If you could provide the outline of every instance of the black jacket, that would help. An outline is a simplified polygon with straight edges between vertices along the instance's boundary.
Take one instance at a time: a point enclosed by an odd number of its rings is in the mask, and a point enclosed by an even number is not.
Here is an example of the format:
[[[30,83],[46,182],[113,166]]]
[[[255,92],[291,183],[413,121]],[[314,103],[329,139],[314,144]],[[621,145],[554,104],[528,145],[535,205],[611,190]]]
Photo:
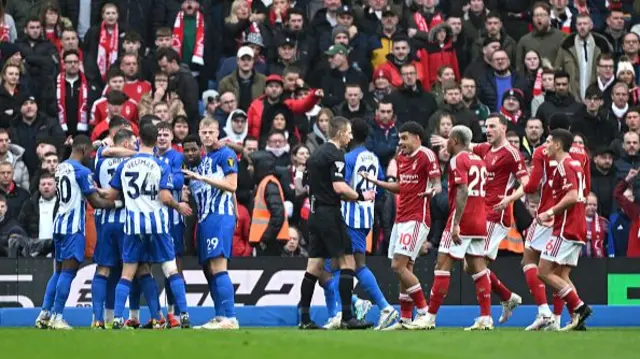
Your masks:
[[[11,186],[10,190],[6,192],[2,189],[0,189],[0,193],[7,199],[7,212],[4,219],[17,219],[23,204],[25,202],[29,200],[30,195],[28,191],[24,189],[17,186],[14,181]]]
[[[39,238],[39,219],[40,213],[39,202],[41,197],[40,193],[36,191],[29,199],[28,201],[24,202],[21,209],[18,217],[18,221],[21,227],[26,233],[29,238]],[[57,209],[58,208],[54,209],[54,214]]]
[[[198,102],[199,100],[199,90],[198,83],[193,76],[190,69],[183,65],[182,65],[177,73],[171,75],[169,81],[168,90],[176,92],[184,104],[184,108],[189,119],[190,131],[194,133],[197,132],[197,125],[200,119]]]
[[[580,133],[585,137],[588,148],[592,152],[598,148],[606,146],[608,147],[618,135],[618,127],[615,119],[611,119],[608,115],[606,109],[601,109],[598,115],[592,115],[586,110],[586,106],[583,105],[575,114],[572,120],[571,130],[575,133]]]
[[[158,28],[163,27],[168,27],[173,29],[176,17],[178,13],[181,9],[182,0],[154,0],[153,10],[152,17],[153,17],[152,24],[153,37],[155,38],[155,32]]]
[[[277,184],[273,182],[269,182],[265,188],[264,199],[270,214],[270,218],[266,229],[261,239],[262,249],[262,254],[274,256],[280,255],[282,246],[278,241],[277,236],[285,222],[287,216],[285,207]],[[264,151],[260,151],[250,155],[254,165],[254,176],[255,180],[258,185],[267,175],[276,175],[275,167],[276,161],[275,157],[271,153]]]
[[[485,76],[477,80],[477,89],[478,99],[483,103],[489,107],[490,111],[496,111],[498,105],[502,105],[497,103],[498,99],[496,80],[496,73],[491,69],[486,72]],[[517,88],[523,91],[525,99],[525,102],[529,101],[528,84],[526,79],[516,72],[512,71],[511,74],[511,88]]]
[[[428,127],[426,130],[427,135],[426,140],[430,140],[430,135],[435,133],[435,127],[437,120],[443,112],[449,112],[453,117],[453,125],[464,125],[470,128],[473,134],[473,142],[477,143],[482,142],[483,134],[477,118],[473,112],[460,103],[460,104],[453,106],[446,104],[442,107],[442,109],[435,112],[430,118]]]
[[[16,40],[16,43],[25,60],[26,68],[34,83],[31,89],[32,95],[39,99],[43,96],[43,89],[47,88],[54,80],[57,70],[55,65],[58,54],[57,50],[53,44],[47,40],[43,39],[32,41],[26,37]]]
[[[0,85],[0,128],[8,129],[11,125],[11,123],[16,116],[19,116],[21,106],[20,102],[22,97],[19,95],[15,95],[11,94],[6,90],[4,86]],[[20,94],[23,90],[21,86],[18,86],[17,91]]]
[[[352,83],[359,84],[364,93],[368,86],[368,81],[366,76],[361,71],[350,66],[344,73],[336,69],[332,69],[323,77],[322,84],[322,88],[324,91],[324,97],[322,101],[323,106],[330,108],[339,104],[344,98],[346,84],[350,84]]]
[[[546,128],[553,114],[558,113],[566,113],[572,118],[582,106],[580,103],[576,102],[575,98],[570,93],[568,96],[562,97],[557,96],[555,92],[547,92],[545,95],[545,100],[539,107],[535,116],[541,120]]]
[[[351,111],[346,101],[344,101],[332,109],[335,116],[339,116],[344,117],[350,120],[357,118],[368,120],[374,118],[374,110],[363,100],[361,100],[359,108],[357,111]]]
[[[612,213],[614,201],[613,195],[614,189],[617,183],[615,165],[606,173],[602,173],[597,167],[593,161],[591,164],[591,191],[598,197],[598,214],[608,219],[611,213]]]
[[[131,30],[136,32],[141,35],[143,43],[143,48],[154,46],[155,34],[153,26],[154,24],[154,19],[151,15],[155,10],[159,1],[153,0],[109,0],[109,2],[116,4],[119,10],[119,20],[120,26],[128,26]],[[172,22],[170,28],[174,28]]]
[[[432,94],[423,90],[422,85],[418,82],[415,90],[407,87],[403,87],[394,92],[390,95],[397,120],[398,127],[403,123],[410,121],[415,121],[419,123],[426,129],[428,128],[429,119],[438,108],[435,98]]]
[[[37,141],[41,139],[46,138],[53,140],[58,148],[58,153],[62,153],[62,146],[66,137],[64,132],[56,119],[45,116],[39,113],[33,123],[29,125],[22,120],[22,116],[17,116],[12,122],[9,132],[11,141],[25,149],[23,156],[23,160],[30,173],[34,173],[39,165],[39,160],[36,153]]]
[[[58,0],[62,16],[68,18],[72,23],[74,29],[78,29],[80,6],[80,0]],[[101,6],[108,1],[100,0],[102,1],[91,1],[91,26],[99,23],[101,19]]]

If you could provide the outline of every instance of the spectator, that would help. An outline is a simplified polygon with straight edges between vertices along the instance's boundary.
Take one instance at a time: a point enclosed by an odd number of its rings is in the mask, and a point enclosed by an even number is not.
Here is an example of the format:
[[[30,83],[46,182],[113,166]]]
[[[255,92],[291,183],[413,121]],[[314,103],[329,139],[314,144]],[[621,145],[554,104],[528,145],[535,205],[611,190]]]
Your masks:
[[[337,106],[342,100],[342,96],[345,92],[346,84],[358,84],[363,88],[368,88],[368,82],[367,78],[360,70],[353,67],[349,64],[348,54],[349,50],[342,44],[337,44],[330,47],[325,53],[328,57],[330,68],[325,74],[322,79],[322,88],[325,96],[322,102],[324,106],[330,107]]]
[[[605,257],[604,246],[604,242],[607,237],[608,221],[604,218],[599,216],[597,212],[598,204],[598,198],[592,191],[587,198],[585,213],[586,213],[586,222],[587,226],[586,237],[586,243],[581,253],[581,257],[601,258]]]
[[[508,131],[514,131],[520,135],[524,135],[525,129],[525,123],[528,117],[526,111],[523,92],[519,89],[516,88],[507,90],[502,96],[502,104],[500,112],[508,121]]]
[[[80,57],[78,52],[74,50],[68,50],[63,56],[64,70],[57,76],[56,83],[56,107],[55,107],[58,120],[63,130],[69,136],[74,136],[80,133],[87,133],[89,129],[89,122],[88,93],[89,89],[87,81],[84,74],[80,70]]]
[[[514,131],[508,131],[506,134],[506,138],[510,145],[517,149],[521,149],[521,143],[520,136]]]
[[[569,92],[570,75],[563,71],[557,71],[554,76],[554,84],[555,92],[545,94],[545,100],[539,107],[535,116],[541,120],[546,124],[548,124],[552,116],[557,113],[564,113],[571,117],[579,110],[581,106]]]
[[[455,82],[455,73],[452,67],[446,65],[439,68],[438,75],[436,83],[431,86],[431,92],[435,99],[439,109],[444,105],[444,84],[447,83]]]
[[[139,64],[138,61],[139,56],[137,54],[127,53],[120,58],[120,69],[124,75],[125,82],[122,91],[132,100],[136,103],[140,103],[142,96],[152,92],[152,87],[149,82],[140,78]]]
[[[285,28],[278,34],[279,29],[276,29],[276,38],[281,37],[289,37],[293,39],[295,44],[295,58],[301,63],[303,67],[302,69],[308,69],[317,55],[317,49],[316,44],[316,39],[311,36],[309,26],[308,26],[304,11],[296,8],[289,8],[287,11],[288,21],[285,22]]]
[[[626,238],[617,237],[609,241],[608,245],[609,256],[616,256],[632,258],[640,258],[640,236],[638,236],[639,224],[640,220],[638,206],[633,200],[635,197],[633,190],[637,181],[638,169],[632,168],[629,172],[624,175],[624,180],[619,182],[615,189],[614,196],[620,207],[624,213],[630,220],[630,224],[628,234]],[[626,192],[627,188],[632,189],[628,195]],[[613,219],[611,222],[614,223]]]
[[[464,76],[474,78],[477,84],[485,78],[487,73],[492,72],[492,57],[494,52],[501,48],[501,42],[496,38],[489,37],[484,39],[482,46],[482,55],[471,62],[464,72]]]
[[[539,73],[540,75],[536,74],[536,79],[533,86],[533,98],[531,104],[531,114],[536,114],[541,104],[545,101],[545,97],[547,93],[555,92],[554,82],[555,76],[555,70],[550,66],[542,69]],[[537,80],[539,76],[540,80]]]
[[[20,227],[18,222],[15,217],[8,216],[9,210],[7,200],[1,193],[0,196],[0,257],[7,256],[11,258],[17,257],[18,247],[17,242],[15,238],[24,234],[24,231]]]
[[[28,18],[30,17],[37,16],[39,14],[41,7],[49,0],[31,0],[27,1],[21,0],[6,0],[5,12],[12,15],[15,21],[17,29],[22,29],[26,24]]]
[[[91,111],[89,124],[94,127],[97,126],[115,113],[109,112],[108,99],[110,94],[116,92],[121,94],[116,97],[122,97],[123,101],[118,105],[122,106],[120,110],[117,114],[124,117],[132,123],[138,123],[138,106],[135,102],[130,100],[127,95],[123,93],[125,86],[125,75],[119,68],[115,67],[109,70],[108,79],[108,85],[104,96],[93,103]],[[115,100],[115,96],[111,98]]]
[[[123,92],[114,90],[107,94],[106,99],[106,116],[104,120],[96,124],[91,133],[91,140],[95,141],[102,138],[107,135],[110,121],[115,117],[123,117],[130,123],[133,133],[137,135],[138,131],[138,127],[135,122],[128,120],[129,114],[126,112],[129,107],[127,107],[127,97]]]
[[[142,38],[140,34],[134,31],[130,31],[126,33],[122,40],[122,50],[121,55],[129,54],[138,56],[142,56],[146,50],[143,47]]]
[[[608,219],[611,213],[612,215],[613,203],[613,194],[617,179],[615,168],[613,166],[613,161],[615,153],[610,147],[600,147],[593,152],[593,166],[591,166],[591,191],[597,196],[599,204],[598,209],[598,214]]]
[[[450,67],[454,73],[454,79],[460,79],[460,70],[457,56],[452,40],[453,33],[451,28],[447,23],[436,26],[430,33],[429,40],[425,47],[427,57],[428,67],[424,74],[423,86],[426,90],[435,83],[439,74],[439,69],[444,66]]]
[[[462,102],[461,88],[456,82],[445,83],[444,90],[444,105],[430,117],[429,124],[426,129],[428,139],[434,132],[435,123],[441,112],[449,112],[453,117],[454,125],[464,125],[470,128],[473,133],[473,141],[477,143],[482,141],[482,131],[479,125],[478,119],[475,116]]]
[[[525,129],[525,134],[522,139],[522,143],[520,149],[522,153],[524,153],[526,158],[530,160],[531,159],[536,148],[544,144],[543,133],[544,135],[544,128],[543,123],[539,118],[533,117],[526,120]]]
[[[480,31],[478,36],[474,38],[471,38],[472,42],[471,49],[471,57],[473,60],[480,59],[483,55],[483,50],[484,44],[487,39],[497,39],[500,43],[500,47],[506,51],[510,59],[516,59],[516,54],[517,42],[512,37],[508,35],[503,26],[502,20],[498,12],[491,12],[486,15],[484,23],[484,29]]]
[[[417,68],[421,64],[408,63],[401,66],[400,73],[402,80],[402,85],[390,97],[394,104],[394,108],[397,109],[396,113],[397,121],[400,124],[410,121],[416,121],[421,124],[425,129],[428,125],[428,120],[438,107],[434,96],[423,89],[417,74]]]
[[[616,82],[613,86],[611,92],[611,104],[609,110],[609,117],[616,120],[617,124],[617,129],[619,133],[624,133],[629,130],[625,120],[626,118],[626,114],[629,109],[629,88],[625,83],[621,82]]]
[[[13,18],[10,14],[6,12],[3,2],[0,2],[0,43],[7,42],[14,43],[17,38],[16,24]]]
[[[578,15],[576,22],[577,33],[570,35],[564,40],[555,60],[555,64],[556,68],[561,69],[567,72],[571,78],[571,82],[569,86],[569,91],[573,94],[577,101],[584,99],[587,88],[590,84],[594,82],[596,75],[596,64],[594,60],[601,54],[607,53],[611,53],[611,46],[605,37],[599,34],[592,32],[593,26],[593,22],[588,14]]]
[[[157,50],[164,48],[171,48],[173,42],[172,29],[167,27],[160,27],[155,32],[155,48],[149,51],[149,53],[143,58],[141,69],[142,70],[141,77],[143,80],[152,81],[155,75],[160,72],[157,59]]]
[[[399,136],[396,124],[396,116],[394,112],[394,105],[390,97],[386,97],[379,102],[374,119],[370,121],[371,128],[366,143],[366,148],[374,153],[378,158],[382,168],[386,168],[391,160],[395,156],[399,140]]]
[[[264,43],[267,48],[271,45],[271,32],[263,23],[265,15],[252,11],[250,3],[245,0],[235,0],[231,5],[230,13],[224,20],[224,24],[222,36],[221,51],[222,58],[235,57],[238,48],[240,44],[244,43],[249,35],[253,33],[257,33],[261,35]]]
[[[51,251],[53,246],[53,221],[56,204],[56,187],[54,175],[51,173],[45,173],[40,176],[36,189],[28,200],[22,206],[18,217],[18,221],[21,227],[25,230],[27,238],[27,243],[22,243],[23,253],[31,255],[44,255]]]
[[[306,250],[301,246],[302,238],[302,233],[298,228],[294,226],[289,226],[289,239],[284,246],[281,257],[290,257],[307,258],[308,254]]]
[[[150,0],[139,0],[135,2],[120,0],[108,0],[111,2],[116,4],[118,8],[119,18],[121,26],[126,26],[130,27],[131,31],[134,31],[140,35],[143,44],[145,48],[150,48],[153,41],[154,31],[153,26],[154,16],[152,16],[158,5],[159,7],[158,1]]]
[[[614,163],[617,179],[623,179],[629,172],[632,169],[640,167],[640,157],[638,156],[640,151],[640,134],[631,131],[624,134],[623,139],[623,144],[622,146],[623,152],[617,155]],[[638,189],[640,189],[640,181],[635,181],[633,188],[635,197]]]
[[[363,32],[370,34],[374,34],[382,25],[381,19],[386,15],[389,16],[393,14],[400,19],[402,19],[402,8],[391,5],[392,1],[386,0],[368,0],[363,2],[365,5],[361,8],[357,9],[356,17]]]
[[[633,32],[629,32],[623,36],[623,56],[632,64],[634,73],[640,72],[640,64],[639,66],[640,57],[639,53],[640,49],[640,35]],[[622,60],[622,56],[619,59],[620,62]]]
[[[488,18],[489,10],[485,6],[484,0],[471,0],[463,15],[464,22],[463,25],[463,33],[467,43],[471,43],[478,38],[481,32],[481,28]]]
[[[237,109],[230,114],[223,129],[220,134],[221,142],[233,149],[237,154],[242,154],[243,150],[243,144],[248,132],[247,119],[247,113],[240,109]]]
[[[550,8],[548,4],[543,2],[537,2],[534,6],[532,11],[534,31],[525,35],[519,40],[516,52],[516,64],[518,71],[522,72],[524,63],[524,56],[529,50],[533,50],[537,51],[541,58],[556,59],[559,50],[566,36],[563,32],[555,28],[551,27],[550,16]]]
[[[163,101],[159,101],[161,102],[158,102],[153,105],[152,113],[155,117],[156,115],[160,121],[172,123],[172,115],[171,113],[169,104]]]
[[[477,119],[484,138],[486,131],[485,122],[488,116],[491,112],[487,106],[478,100],[476,82],[473,77],[468,77],[464,76],[461,80],[462,103],[471,111],[473,112]]]
[[[568,0],[555,0],[551,2],[552,8],[550,13],[551,25],[552,27],[557,29],[566,34],[571,34],[576,27],[576,16],[568,6]]]
[[[512,88],[518,88],[524,92],[528,87],[526,80],[517,73],[511,71],[511,63],[507,53],[503,50],[497,50],[493,53],[492,60],[492,71],[488,71],[485,77],[477,83],[479,90],[479,99],[485,104],[494,112],[499,112],[502,106],[502,95],[508,90]],[[524,94],[523,98],[528,99],[528,94]]]
[[[189,132],[189,128],[188,119],[185,115],[179,115],[174,118],[173,124],[173,130],[174,138],[172,144],[172,148],[180,152],[183,152],[183,143],[184,139],[188,136]]]
[[[286,133],[282,130],[274,128],[270,130],[266,136],[265,147],[264,146],[265,151],[271,153],[275,158],[275,165],[279,167],[288,167],[291,163],[290,153],[291,147],[287,139]]]
[[[359,37],[351,39],[349,31],[351,24],[339,25],[334,28],[331,33],[332,37],[324,52],[324,56],[320,56],[320,61],[318,61],[315,67],[314,74],[309,74],[307,78],[311,84],[321,83],[323,79],[317,78],[330,70],[331,64],[329,58],[326,54],[331,45],[343,45],[348,51],[347,59],[351,67],[360,71],[369,79],[372,70],[370,66],[369,57],[366,50],[368,39]],[[354,36],[358,36],[357,31]]]
[[[253,192],[256,185],[250,172],[250,168],[253,172],[252,165],[249,158],[250,154],[258,151],[258,139],[248,136],[246,136],[243,145],[243,151],[241,160],[238,163],[238,187],[236,191],[238,202],[248,208],[252,208],[253,196]]]
[[[425,68],[415,59],[411,53],[412,50],[409,42],[409,38],[403,35],[398,35],[393,38],[393,43],[391,53],[387,57],[387,61],[377,67],[375,71],[382,71],[391,75],[391,84],[396,88],[402,87],[403,83],[403,78],[401,75],[401,67],[406,64],[414,64],[417,79],[424,88],[428,89],[430,84],[429,79],[424,72]],[[435,80],[435,73],[434,75],[434,82]]]
[[[446,22],[448,26],[452,28],[452,36],[451,40],[458,60],[458,66],[462,75],[462,70],[467,67],[471,60],[470,55],[468,49],[467,39],[462,36],[463,25],[462,24],[462,18],[457,16],[454,14],[448,17]]]
[[[609,107],[611,103],[611,93],[615,80],[615,71],[614,73],[615,66],[613,58],[611,54],[602,54],[596,59],[597,63],[597,76],[596,82],[601,92],[602,90],[605,107]]]
[[[0,128],[9,128],[11,122],[19,111],[20,107],[20,100],[22,96],[24,92],[28,92],[28,89],[24,88],[19,84],[21,75],[21,68],[17,65],[8,63],[4,65],[2,72],[2,79],[0,89]]]
[[[55,151],[55,147],[49,145],[45,145],[50,148],[45,150],[42,156],[38,155],[39,161],[39,166],[37,170],[33,173],[31,173],[31,181],[28,189],[30,193],[34,193],[38,191],[38,187],[40,182],[40,178],[46,173],[53,175],[55,174],[55,171],[59,163],[59,156]]]
[[[393,88],[391,84],[391,76],[388,72],[384,71],[375,71],[373,78],[372,105],[377,108],[377,104],[381,100],[387,96],[392,92]]]
[[[399,26],[399,18],[394,11],[388,11],[383,13],[381,19],[382,26],[372,35],[372,39],[371,68],[376,69],[381,65],[387,61],[387,57],[391,52],[393,45],[393,38],[399,36],[408,36],[407,32]],[[408,30],[417,40],[419,37],[422,42],[427,41],[429,29],[443,22],[444,17],[440,14],[432,14],[426,15],[426,9],[424,15],[418,15],[418,10],[414,13],[413,17],[408,20],[410,29]],[[425,0],[422,5],[430,2],[434,2],[431,0]],[[352,16],[354,15],[339,14],[340,17],[345,16]],[[415,21],[415,25],[411,23],[411,19]],[[424,18],[419,18],[419,16],[424,16]],[[412,6],[418,5],[414,3]],[[426,23],[429,24],[428,29]]]
[[[208,24],[204,15],[200,10],[200,3],[196,0],[183,0],[181,10],[176,14],[173,30],[173,48],[177,53],[183,64],[192,71],[193,76],[202,83],[209,74],[200,72],[210,71],[204,67],[205,64],[204,60],[206,56],[208,61],[207,65],[213,69],[217,68],[217,59],[210,52],[207,46],[211,40],[206,38]]]
[[[596,84],[592,84],[586,91],[584,104],[576,113],[573,119],[571,128],[574,133],[580,133],[584,135],[587,141],[589,150],[591,151],[604,146],[609,146],[614,140],[618,134],[617,124],[603,107],[602,93]]]
[[[77,51],[80,61],[79,67],[80,71],[84,72],[84,53],[79,45],[79,40],[77,32],[71,28],[63,28],[61,35],[61,43],[62,47],[59,52],[59,56],[53,59],[59,66],[60,72],[64,71],[64,61],[62,57],[66,51]]]
[[[307,136],[306,145],[308,148],[310,153],[312,153],[321,145],[327,141],[328,137],[328,131],[330,122],[334,116],[332,111],[327,108],[322,108],[318,114],[315,122],[313,125],[312,132]]]
[[[344,98],[345,100],[332,109],[336,116],[344,117],[350,120],[356,118],[368,119],[373,117],[373,111],[363,100],[364,95],[362,89],[359,84],[346,84]]]
[[[206,112],[205,116],[213,117],[219,122],[220,126],[224,128],[226,124],[226,121],[230,114],[234,112],[238,107],[238,103],[235,95],[231,92],[225,92],[220,96],[219,101],[209,101],[209,98],[213,97],[215,100],[215,96],[209,95],[206,102]],[[216,102],[219,105],[215,107],[213,114],[211,114],[211,110]]]
[[[247,110],[253,100],[261,96],[264,91],[266,77],[255,71],[255,60],[253,50],[247,46],[243,46],[238,50],[237,59],[237,68],[235,72],[222,79],[218,88],[220,92],[232,92],[239,101],[238,107],[243,110]]]
[[[624,53],[623,46],[623,38],[625,34],[625,16],[624,12],[620,9],[612,8],[610,11],[606,21],[606,27],[603,34],[607,39],[613,48],[613,56],[616,60]]]
[[[253,50],[254,56],[254,69],[256,72],[266,76],[268,73],[268,67],[265,58],[266,51],[262,36],[257,33],[249,33],[246,39],[242,46],[247,46]],[[237,56],[229,57],[223,60],[219,70],[216,76],[218,82],[235,71],[238,63]]]
[[[44,37],[55,46],[56,50],[60,52],[62,48],[61,38],[62,30],[65,26],[71,26],[69,19],[63,19],[60,13],[60,8],[58,3],[54,1],[51,1],[43,5],[39,14],[39,19],[44,29]]]
[[[65,138],[65,134],[58,122],[54,119],[38,113],[38,106],[33,96],[27,96],[21,102],[20,115],[15,117],[9,130],[11,142],[20,146],[25,149],[22,159],[27,167],[29,173],[34,173],[38,165],[38,158],[36,154],[37,140],[48,137],[50,142],[58,148],[63,144]]]
[[[550,69],[553,67],[548,59],[544,59],[534,50],[530,50],[525,54],[524,61],[524,70],[522,74],[528,83],[528,87],[526,90],[530,92],[533,97],[538,96],[543,93],[542,78],[542,72],[546,69]]]
[[[234,231],[232,250],[232,256],[237,257],[251,257],[254,249],[250,246],[249,239],[251,220],[251,216],[247,208],[243,204],[238,204],[237,210],[238,214],[237,224]]]
[[[22,204],[28,200],[30,196],[28,190],[18,187],[15,181],[13,180],[14,176],[14,172],[13,165],[9,162],[4,162],[0,163],[0,193],[6,198],[7,210],[5,217],[11,219],[17,219]]]
[[[301,99],[284,99],[282,95],[283,93],[283,81],[281,77],[277,75],[271,75],[266,78],[265,94],[259,97],[252,102],[247,112],[248,116],[249,133],[252,137],[259,138],[261,137],[262,120],[263,114],[270,107],[279,104],[283,104],[289,108],[294,115],[301,115],[312,109],[320,98],[324,96],[323,90],[316,90],[305,97]]]
[[[125,25],[118,25],[119,15],[117,6],[112,3],[107,3],[102,6],[101,13],[102,21],[97,25],[93,25],[87,32],[84,38],[84,50],[85,56],[84,60],[85,74],[90,85],[93,91],[100,92],[107,83],[107,76],[111,67],[116,61],[122,48],[122,40],[126,34],[127,30]]]
[[[289,229],[283,190],[279,180],[275,175],[275,169],[278,164],[278,159],[274,157],[273,152],[268,150],[268,152],[256,152],[251,154],[250,158],[254,168],[253,173],[254,181],[258,184],[255,194],[249,238],[249,242],[255,246],[259,256],[279,256],[283,245],[289,238]],[[283,135],[274,133],[270,138],[270,142],[279,136]]]
[[[6,129],[0,128],[0,163],[4,162],[8,162],[12,164],[14,171],[14,175],[13,180],[18,186],[24,189],[29,189],[29,173],[22,159],[25,150],[21,147],[15,144],[10,143],[9,135]]]
[[[197,83],[189,69],[180,65],[180,58],[177,52],[171,48],[158,49],[156,56],[160,70],[167,74],[169,77],[168,91],[174,91],[182,101],[188,118],[190,122],[190,127],[193,132],[198,128],[199,119],[198,102],[198,97],[193,95],[199,92]]]
[[[72,0],[59,0],[60,7],[62,15],[70,20],[74,29],[77,29],[79,38],[84,39],[85,35],[92,24],[98,23],[100,20],[100,8],[104,2],[100,1]]]

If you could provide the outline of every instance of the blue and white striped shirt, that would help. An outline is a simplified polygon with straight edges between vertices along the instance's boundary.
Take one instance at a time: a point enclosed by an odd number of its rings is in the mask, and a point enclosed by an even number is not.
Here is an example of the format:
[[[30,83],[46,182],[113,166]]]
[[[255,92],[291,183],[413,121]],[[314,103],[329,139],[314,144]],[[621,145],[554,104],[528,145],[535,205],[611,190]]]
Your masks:
[[[360,146],[345,154],[345,182],[358,192],[363,192],[371,190],[376,190],[376,186],[372,183],[363,179],[358,173],[361,172],[368,172],[373,176],[382,181],[384,180],[384,175],[377,157],[374,153],[368,150],[364,146]],[[374,219],[374,202],[370,201],[357,202],[351,201],[342,201],[342,212],[346,225],[352,228],[363,229],[369,229],[373,227]]]
[[[173,191],[173,183],[171,171],[167,165],[152,154],[139,153],[120,163],[110,183],[111,187],[123,193],[126,211],[125,233],[130,235],[151,234],[169,234],[168,208],[160,201],[159,192],[163,190]]]
[[[102,146],[97,151],[95,159],[95,176],[97,184],[101,188],[110,188],[109,184],[113,177],[119,164],[127,158],[105,157],[102,155],[107,146]],[[125,223],[126,213],[124,208],[115,208],[111,209],[96,209],[95,213],[101,224],[110,223],[118,223],[123,224]]]
[[[174,199],[179,203],[181,199],[181,193],[184,183],[184,175],[182,172],[182,167],[184,160],[184,155],[172,148],[162,155],[158,155],[158,158],[169,166],[172,174],[173,184],[174,189],[172,192]],[[183,218],[176,209],[170,208],[168,210],[169,220],[169,224],[173,226],[183,224]]]
[[[235,215],[235,206],[233,193],[221,190],[200,181],[191,180],[189,185],[198,207],[198,220],[202,222],[209,214],[218,215]],[[205,155],[197,168],[198,173],[205,176],[219,179],[223,179],[228,175],[237,172],[236,154],[229,148],[224,146]]]
[[[93,176],[90,170],[75,160],[69,159],[60,164],[57,168],[55,174],[55,178],[57,187],[58,209],[54,218],[54,234],[67,235],[77,233],[85,233],[85,228],[86,202],[85,197],[96,192],[93,182]]]

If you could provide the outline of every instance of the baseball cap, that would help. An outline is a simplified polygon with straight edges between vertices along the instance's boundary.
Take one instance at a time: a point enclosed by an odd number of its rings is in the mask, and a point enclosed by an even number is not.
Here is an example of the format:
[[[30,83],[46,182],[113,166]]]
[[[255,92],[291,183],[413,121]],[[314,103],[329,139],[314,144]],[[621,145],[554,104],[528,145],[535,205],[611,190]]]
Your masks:
[[[349,15],[354,16],[354,11],[352,7],[348,5],[343,5],[337,10],[337,14],[340,15],[348,14]]]
[[[20,102],[22,105],[27,102],[37,102],[35,97],[31,95],[27,95],[27,96],[22,97],[21,102]]]
[[[282,86],[283,82],[282,77],[276,74],[270,74],[265,80],[265,84],[269,84],[271,82],[277,82],[281,84]]]
[[[246,112],[240,109],[236,109],[236,110],[232,112],[230,117],[232,121],[233,120],[239,117],[243,117],[246,120],[248,116],[247,116]]]
[[[386,7],[382,9],[382,16],[398,16],[398,14],[396,10],[390,5],[387,5]]]
[[[279,47],[287,45],[291,46],[295,46],[295,43],[293,39],[287,36],[288,37],[282,37],[278,42],[277,46]]]
[[[206,104],[215,100],[219,98],[219,94],[218,91],[214,90],[206,90],[208,91],[204,91],[202,95],[202,101],[205,105]]]
[[[337,54],[348,55],[349,51],[344,45],[340,44],[334,44],[324,53],[329,56],[333,56]]]
[[[248,56],[252,58],[254,57],[254,50],[247,46],[243,46],[238,50],[237,57],[239,59],[245,56]]]

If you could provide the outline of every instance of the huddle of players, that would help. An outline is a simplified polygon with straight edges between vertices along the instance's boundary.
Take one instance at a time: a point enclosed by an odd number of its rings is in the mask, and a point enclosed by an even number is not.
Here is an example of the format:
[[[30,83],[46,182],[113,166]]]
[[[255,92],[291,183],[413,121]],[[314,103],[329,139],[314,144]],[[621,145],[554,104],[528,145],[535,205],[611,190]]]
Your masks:
[[[360,157],[373,155],[361,147],[362,130],[357,120],[352,124],[356,145],[346,156],[336,155],[332,167],[334,182],[346,181],[357,194],[357,199],[345,189],[338,192],[346,201],[342,203],[343,215],[356,257],[364,251],[364,241],[371,222],[362,220],[367,216],[376,187],[398,194],[396,221],[392,231],[389,256],[400,281],[400,315],[387,303],[362,260],[356,264],[356,275],[367,292],[381,310],[377,330],[418,329],[435,329],[437,312],[448,292],[451,271],[456,260],[465,260],[465,270],[475,282],[480,315],[467,330],[492,330],[491,291],[501,298],[503,310],[499,323],[505,323],[522,301],[521,297],[509,290],[487,267],[497,256],[499,245],[514,221],[508,206],[526,194],[541,191],[541,200],[537,217],[528,229],[523,265],[526,281],[538,307],[536,320],[525,330],[570,330],[581,328],[592,312],[580,299],[569,277],[572,267],[576,267],[582,246],[586,240],[585,205],[590,183],[588,157],[583,148],[572,146],[574,136],[569,132],[570,120],[566,115],[554,115],[549,124],[550,135],[546,144],[534,152],[530,177],[518,150],[506,141],[507,120],[499,114],[491,114],[487,120],[487,143],[471,144],[472,131],[464,126],[454,126],[445,147],[451,156],[448,172],[448,196],[450,213],[440,245],[429,302],[425,298],[419,281],[413,273],[413,264],[429,232],[430,222],[430,197],[441,191],[439,162],[435,153],[421,145],[424,134],[422,127],[414,122],[407,122],[399,129],[398,182],[385,182],[376,161],[364,165]],[[363,329],[370,326],[359,317],[352,320],[350,287],[342,284],[345,271],[352,282],[353,270],[340,262],[341,271],[332,276],[320,270],[315,257],[351,254],[347,251],[322,251],[316,255],[310,250],[310,261],[302,284],[301,317],[300,329],[319,329],[310,318],[308,310],[310,299],[308,288],[319,280],[324,289],[328,308],[334,295],[340,294],[343,308],[342,316],[331,317],[325,328]],[[346,147],[351,129],[334,131],[336,148]],[[568,325],[560,329],[560,317],[565,303],[573,317]],[[554,314],[547,305],[545,285],[551,286],[554,292]],[[309,224],[313,234],[312,213]],[[308,169],[315,159],[311,156]],[[413,319],[414,306],[418,315]],[[351,322],[344,320],[345,312]],[[341,282],[335,285],[336,275]],[[521,186],[516,190],[516,180]]]
[[[97,267],[92,284],[93,328],[139,328],[139,309],[140,293],[144,294],[152,318],[145,327],[151,328],[176,327],[189,328],[191,324],[187,309],[185,285],[179,264],[183,248],[184,216],[193,215],[187,200],[192,197],[197,205],[199,261],[208,280],[217,315],[199,329],[238,329],[234,306],[234,288],[227,272],[227,261],[231,254],[231,246],[236,217],[235,190],[237,186],[237,166],[235,153],[227,147],[218,145],[218,122],[208,119],[201,120],[198,138],[192,138],[197,152],[202,144],[206,152],[202,157],[197,155],[188,162],[190,169],[183,169],[184,155],[171,148],[172,128],[155,118],[140,123],[139,142],[125,119],[115,118],[110,121],[109,136],[97,150],[95,160],[95,175],[84,165],[93,152],[93,145],[86,136],[79,135],[74,138],[71,157],[59,165],[55,175],[58,194],[58,206],[54,220],[54,235],[56,268],[46,287],[42,310],[35,322],[38,328],[71,329],[62,316],[72,281],[84,257],[85,198],[96,210],[96,228],[98,236],[94,256]],[[166,279],[165,284],[169,306],[167,322],[163,317],[156,287],[149,267],[159,263]],[[124,311],[127,298],[130,302],[130,319],[125,321]]]

